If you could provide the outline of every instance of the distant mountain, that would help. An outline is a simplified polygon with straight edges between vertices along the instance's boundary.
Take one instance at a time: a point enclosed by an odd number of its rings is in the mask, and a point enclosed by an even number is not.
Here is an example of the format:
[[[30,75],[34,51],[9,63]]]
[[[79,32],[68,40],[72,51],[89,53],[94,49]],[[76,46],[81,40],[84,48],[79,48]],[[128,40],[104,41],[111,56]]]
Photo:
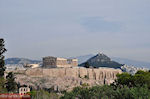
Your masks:
[[[137,67],[141,67],[150,68],[150,62],[145,62],[133,60],[124,58],[112,57],[111,58],[112,60],[120,63],[121,64],[125,64],[131,66],[131,65]],[[31,64],[36,63],[40,63],[43,61],[37,60],[33,60],[25,58],[9,58],[5,60],[6,65],[9,64],[18,64],[31,63]],[[91,58],[95,56],[92,54],[87,54],[89,55],[85,55],[74,57],[71,58],[77,58],[78,59],[78,63],[81,64],[85,62]]]
[[[150,68],[150,63],[149,62],[145,62],[133,60],[128,59],[124,58],[112,57],[111,56],[112,60],[113,60],[118,62],[122,64],[125,64],[131,66],[141,67]]]
[[[134,60],[124,58],[114,57],[110,57],[111,59],[122,64],[125,64],[130,66],[141,67],[150,68],[150,62],[146,62]],[[92,54],[87,54],[89,55],[78,56],[73,58],[77,58],[79,63],[80,64],[85,62],[89,59],[95,55]]]
[[[117,62],[111,60],[111,58],[110,58],[104,54],[102,53],[98,53],[97,55],[92,57],[92,58],[89,59],[85,62],[81,64],[80,65],[80,66],[84,66],[86,64],[84,63],[88,63],[90,66],[97,67],[104,67],[115,68],[119,68],[124,64],[121,64]]]
[[[78,64],[80,64],[86,61],[95,55],[91,54],[89,54],[87,55],[78,56],[74,57],[69,57],[72,58],[77,58],[78,60]]]
[[[27,64],[25,63],[33,64],[40,63],[42,62],[38,60],[34,60],[23,58],[9,58],[5,60],[5,61],[6,66],[8,64]]]

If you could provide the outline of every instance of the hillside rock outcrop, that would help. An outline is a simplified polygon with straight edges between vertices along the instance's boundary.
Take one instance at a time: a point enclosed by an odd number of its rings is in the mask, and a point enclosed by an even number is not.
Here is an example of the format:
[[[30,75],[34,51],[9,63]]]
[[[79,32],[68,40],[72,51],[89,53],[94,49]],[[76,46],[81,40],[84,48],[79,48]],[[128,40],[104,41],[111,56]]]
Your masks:
[[[116,78],[116,74],[121,73],[123,72],[119,69],[105,68],[90,68],[76,67],[74,68],[53,68],[49,69],[41,68],[28,69],[24,71],[24,74],[18,73],[16,76],[16,82],[20,83],[22,85],[26,85],[31,86],[35,88],[55,88],[53,89],[59,91],[66,90],[70,90],[74,88],[74,87],[81,86],[85,83],[89,85],[90,86],[98,85],[109,84],[113,82]]]
[[[68,77],[81,78],[85,78],[93,80],[115,80],[116,78],[116,74],[123,72],[119,69],[105,68],[96,68],[98,69],[92,68],[85,68],[81,67],[79,68],[60,68],[44,69],[40,68],[32,69],[27,69],[25,72],[26,75],[33,77],[46,77],[44,76],[51,77]]]

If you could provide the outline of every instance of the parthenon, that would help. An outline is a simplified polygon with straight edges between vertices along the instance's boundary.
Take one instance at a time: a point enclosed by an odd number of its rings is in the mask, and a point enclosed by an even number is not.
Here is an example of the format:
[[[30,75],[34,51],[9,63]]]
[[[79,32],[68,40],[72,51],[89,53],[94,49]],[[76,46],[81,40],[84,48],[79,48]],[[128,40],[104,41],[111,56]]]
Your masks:
[[[43,67],[46,68],[50,68],[63,67],[73,67],[78,66],[78,60],[76,59],[68,59],[55,57],[49,56],[48,57],[44,57],[43,60]]]

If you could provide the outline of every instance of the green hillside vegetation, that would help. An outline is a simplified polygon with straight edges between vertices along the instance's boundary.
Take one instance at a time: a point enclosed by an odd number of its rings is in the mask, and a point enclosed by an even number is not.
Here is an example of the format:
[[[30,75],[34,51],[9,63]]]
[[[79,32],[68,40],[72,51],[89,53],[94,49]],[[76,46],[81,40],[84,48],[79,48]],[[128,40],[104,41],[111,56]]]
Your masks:
[[[36,91],[32,91],[28,93],[31,95],[31,99],[59,99],[58,95],[57,94],[53,92],[49,92],[45,90],[40,90]]]
[[[109,85],[100,86],[88,87],[83,86],[81,87],[77,87],[73,89],[73,91],[65,93],[64,96],[61,97],[61,99],[150,99],[150,72],[138,71],[135,75],[131,75],[127,73],[118,74],[117,77],[118,78],[113,84]]]

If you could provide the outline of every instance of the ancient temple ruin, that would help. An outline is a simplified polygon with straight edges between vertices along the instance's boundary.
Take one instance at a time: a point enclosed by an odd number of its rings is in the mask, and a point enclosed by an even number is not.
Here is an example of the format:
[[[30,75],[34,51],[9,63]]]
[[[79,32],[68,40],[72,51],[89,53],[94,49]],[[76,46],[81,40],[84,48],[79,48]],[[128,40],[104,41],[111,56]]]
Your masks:
[[[63,67],[74,67],[78,66],[78,60],[76,59],[68,59],[55,57],[49,56],[48,57],[44,57],[43,60],[43,68],[50,68]]]

